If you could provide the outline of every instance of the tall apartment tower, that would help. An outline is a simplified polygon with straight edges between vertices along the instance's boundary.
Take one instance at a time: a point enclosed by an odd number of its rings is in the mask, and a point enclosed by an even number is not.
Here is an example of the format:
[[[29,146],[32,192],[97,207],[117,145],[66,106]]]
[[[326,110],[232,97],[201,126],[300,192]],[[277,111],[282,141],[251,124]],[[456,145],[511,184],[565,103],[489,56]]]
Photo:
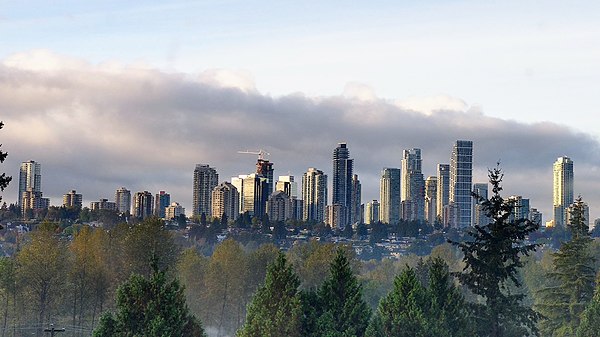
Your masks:
[[[425,220],[424,203],[424,196],[425,192],[423,175],[421,169],[422,163],[421,154],[421,150],[414,148],[414,149],[403,150],[402,166],[401,175],[402,173],[401,190],[401,200],[403,204],[403,211],[402,218],[405,220]]]
[[[349,220],[351,224],[358,223],[362,223],[361,204],[362,201],[361,196],[361,190],[362,190],[360,181],[357,174],[354,174],[352,180],[352,194],[350,212],[350,218]]]
[[[259,158],[256,165],[256,173],[260,176],[266,179],[266,197],[273,193],[274,181],[274,174],[273,163],[268,160],[263,159]]]
[[[205,214],[206,218],[210,219],[212,215],[211,210],[212,203],[211,202],[213,189],[218,185],[218,175],[216,169],[204,164],[197,164],[194,171],[193,188],[193,203],[192,205],[194,217],[199,217],[203,214]]]
[[[121,187],[116,190],[115,195],[115,201],[117,209],[118,212],[122,214],[125,213],[129,213],[131,210],[131,192],[127,189],[125,187]]]
[[[161,218],[165,218],[166,216],[166,208],[170,206],[171,202],[170,198],[170,194],[169,194],[164,191],[160,191],[155,197],[155,201],[154,212],[157,217]]]
[[[342,227],[349,223],[350,216],[348,215],[353,214],[352,209],[352,189],[353,167],[353,159],[349,159],[349,150],[346,143],[339,143],[337,148],[334,149],[333,156],[333,172],[332,195],[332,205],[339,205],[342,207],[340,212],[344,212],[345,214],[344,220],[341,224]]]
[[[278,180],[276,184],[276,191],[280,191],[283,192],[290,197],[292,205],[293,210],[292,215],[292,219],[297,220],[302,220],[303,206],[303,200],[298,198],[298,185],[293,175],[288,175],[286,176],[279,176]]]
[[[437,167],[437,208],[436,206],[437,217],[441,218],[444,225],[447,225],[447,222],[443,220],[444,208],[448,205],[449,201],[450,179],[450,164],[438,164]]]
[[[484,210],[482,204],[476,199],[472,197],[472,204],[473,202],[472,209],[473,215],[472,224],[482,226],[488,224],[490,219],[487,215],[486,210]],[[473,193],[484,199],[488,199],[488,183],[474,183],[473,186]]]
[[[250,174],[245,177],[242,183],[243,197],[242,195],[243,203],[243,207],[242,212],[249,212],[250,216],[255,216],[260,218],[266,214],[266,205],[268,197],[268,183],[267,178],[257,174]]]
[[[82,194],[78,194],[75,190],[71,190],[71,191],[63,195],[63,206],[69,208],[82,208],[82,200],[83,202]]]
[[[564,156],[559,158],[554,162],[553,169],[553,202],[554,224],[556,226],[565,226],[567,222],[566,210],[574,201],[573,194],[574,196],[574,178],[573,161],[568,157]]]
[[[431,226],[435,223],[437,219],[437,177],[433,176],[429,176],[425,182],[425,219]]]
[[[449,202],[455,205],[457,213],[456,216],[457,221],[456,226],[462,228],[470,226],[472,219],[471,213],[472,201],[471,191],[472,187],[472,174],[473,152],[473,142],[466,140],[457,140],[453,147],[450,166],[450,193]]]
[[[223,214],[230,220],[235,220],[239,215],[239,204],[240,196],[237,188],[232,184],[228,182],[223,182],[214,188],[212,192],[212,216],[222,218]]]
[[[303,221],[314,221],[321,222],[325,220],[325,213],[327,202],[327,176],[322,171],[315,168],[309,168],[307,172],[303,174],[302,185],[302,197],[304,201],[303,212]]]
[[[134,199],[133,216],[142,219],[146,218],[153,215],[153,210],[154,202],[152,193],[146,191],[143,192],[136,192],[134,195]]]
[[[379,220],[384,223],[391,224],[399,222],[400,218],[401,190],[401,170],[398,168],[384,168],[382,171],[380,181],[380,213]]]
[[[22,163],[20,167],[19,182],[19,191],[17,204],[20,205],[22,204],[24,193],[29,190],[34,193],[41,192],[41,167],[40,163],[30,160]]]
[[[380,221],[379,217],[380,211],[380,204],[377,200],[373,200],[369,202],[368,202],[365,207],[365,223],[368,224],[376,223],[376,222]]]

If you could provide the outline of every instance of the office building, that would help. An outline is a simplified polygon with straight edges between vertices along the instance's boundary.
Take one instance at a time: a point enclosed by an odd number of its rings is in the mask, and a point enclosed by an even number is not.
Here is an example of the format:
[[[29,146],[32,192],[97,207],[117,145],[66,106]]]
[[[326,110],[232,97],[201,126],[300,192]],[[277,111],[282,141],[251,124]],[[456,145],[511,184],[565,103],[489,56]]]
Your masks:
[[[121,214],[129,214],[131,211],[131,192],[127,189],[125,187],[121,187],[116,190],[115,195],[115,201],[117,209],[117,211]]]
[[[309,168],[307,172],[303,174],[302,183],[302,198],[304,202],[303,207],[303,221],[310,221],[323,222],[325,219],[325,214],[327,202],[327,176],[322,171],[315,168]]]
[[[153,215],[154,200],[152,193],[147,191],[142,192],[135,192],[133,199],[133,205],[134,203],[132,215],[137,218],[144,219],[152,215]]]
[[[341,205],[342,211],[346,213],[343,218],[345,222],[340,225],[343,227],[349,223],[350,217],[353,212],[352,196],[353,194],[352,188],[353,170],[353,159],[349,159],[349,150],[346,143],[339,143],[337,148],[334,149],[333,156],[332,198],[332,205]]]
[[[568,157],[564,156],[558,158],[553,165],[553,212],[554,226],[565,226],[567,222],[566,209],[568,207],[574,202],[574,178],[573,161]]]
[[[21,163],[19,178],[18,205],[21,205],[25,192],[29,190],[34,193],[41,192],[41,165],[33,160]],[[28,197],[31,197],[31,192]]]
[[[214,188],[212,194],[212,208],[211,213],[214,215],[212,216],[222,218],[224,214],[229,220],[233,221],[237,219],[239,215],[239,204],[240,196],[237,188],[232,184],[228,182],[223,182]]]
[[[80,194],[76,193],[76,190],[72,190],[65,194],[63,196],[63,206],[69,208],[77,208],[81,209],[82,207],[82,194]]]
[[[401,193],[401,170],[398,168],[384,168],[382,171],[380,181],[380,214],[379,218],[381,222],[388,224],[398,223],[400,219]]]
[[[453,203],[457,212],[456,216],[457,222],[455,226],[462,228],[467,227],[471,225],[472,217],[471,206],[472,208],[472,198],[471,194],[472,186],[473,147],[473,142],[465,140],[457,140],[453,147],[450,166],[450,191],[449,202]]]
[[[211,199],[213,190],[218,184],[218,175],[216,169],[206,164],[197,164],[194,171],[193,186],[193,201],[192,205],[193,209],[192,211],[193,217],[200,217],[203,213],[209,220],[212,216],[211,210],[212,204]]]
[[[429,176],[425,182],[425,219],[431,226],[435,223],[437,219],[437,177],[433,176]]]
[[[402,214],[402,218],[405,220],[425,220],[425,190],[423,174],[421,170],[422,162],[420,149],[413,148],[413,149],[404,150],[403,153],[401,175],[402,175],[401,188]]]

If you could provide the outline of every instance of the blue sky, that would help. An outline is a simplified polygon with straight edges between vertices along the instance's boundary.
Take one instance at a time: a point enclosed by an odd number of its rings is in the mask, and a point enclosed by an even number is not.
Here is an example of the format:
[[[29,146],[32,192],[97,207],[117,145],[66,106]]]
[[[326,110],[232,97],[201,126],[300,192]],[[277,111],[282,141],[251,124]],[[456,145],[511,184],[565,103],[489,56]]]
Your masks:
[[[70,129],[103,122],[116,123],[127,114],[149,108],[135,90],[129,93],[135,98],[115,95],[114,89],[99,82],[124,81],[132,86],[159,83],[170,94],[200,105],[186,90],[191,86],[203,92],[206,83],[249,93],[263,106],[293,112],[289,121],[273,117],[275,127],[299,127],[314,124],[313,112],[327,113],[331,99],[341,116],[366,119],[365,133],[381,128],[381,119],[402,116],[397,123],[413,118],[410,109],[423,114],[422,122],[436,124],[438,110],[456,111],[475,117],[451,124],[451,137],[470,138],[493,145],[486,132],[500,142],[508,142],[499,126],[515,128],[507,134],[532,132],[546,143],[533,145],[557,148],[546,149],[517,143],[498,148],[498,156],[479,164],[477,180],[485,179],[485,169],[501,158],[513,173],[519,174],[519,160],[526,162],[532,153],[544,153],[543,162],[532,164],[522,172],[541,172],[541,177],[517,177],[530,189],[521,191],[516,183],[512,193],[534,193],[532,204],[548,213],[551,206],[551,164],[560,155],[572,156],[580,179],[597,180],[600,159],[596,158],[600,121],[597,117],[600,86],[600,4],[596,1],[253,1],[215,1],[0,1],[0,98],[20,98],[9,102],[0,102],[0,119],[7,123],[4,132],[14,138],[0,140],[9,151],[9,165],[17,166],[19,161],[33,159],[43,162],[48,173],[54,160],[35,147],[45,142],[64,149],[65,145],[55,140],[65,138],[45,125],[58,126],[66,121],[78,121]],[[346,140],[354,154],[367,156],[377,140],[361,139],[368,144],[363,151],[347,132],[361,132],[354,125],[341,128],[326,144],[314,144],[298,156],[310,158],[283,168],[283,158],[276,158],[277,150],[246,135],[228,149],[228,154],[251,146],[269,149],[280,175],[289,171],[299,176],[308,166],[329,169],[329,155],[338,140]],[[387,150],[396,152],[397,162],[377,162],[370,168],[356,160],[365,182],[365,200],[378,198],[378,171],[385,166],[398,166],[402,148],[423,147],[425,175],[432,174],[435,163],[446,161],[453,138],[440,138],[444,149],[421,138],[409,138],[410,130],[403,125],[397,144]],[[111,196],[112,190],[126,183],[133,191],[161,174],[147,177],[146,182],[130,177],[108,179],[112,169],[97,163],[99,174],[62,181],[58,172],[45,193],[58,200],[67,190],[90,184],[88,179],[103,182],[83,193],[86,201]],[[204,162],[223,166],[222,180],[238,173],[240,164],[215,153],[187,138],[166,145],[195,147],[196,155],[177,167],[177,172],[192,172],[195,163]],[[193,121],[194,114],[173,101],[159,101],[156,106],[165,108],[147,114]],[[177,191],[174,199],[189,207],[189,178],[152,188]],[[34,115],[39,142],[19,141],[31,123]],[[252,102],[234,108],[248,119],[260,114]],[[574,151],[575,144],[559,144],[577,132],[588,148]],[[236,123],[231,105],[224,104],[201,113],[221,112]],[[74,149],[60,154],[66,163],[85,155]],[[591,197],[595,187],[581,183],[583,195]],[[115,103],[100,102],[94,95],[114,97]],[[314,110],[306,112],[297,106],[298,102]],[[140,136],[152,128],[132,131]],[[171,160],[191,157],[177,153]],[[431,132],[445,132],[439,124]],[[381,136],[393,142],[393,134]],[[600,216],[600,212],[592,207],[593,216]],[[97,140],[89,135],[91,147]],[[34,71],[36,83],[27,71]],[[149,161],[147,165],[168,165]],[[110,194],[101,191],[110,185]],[[116,157],[104,162],[117,163]]]

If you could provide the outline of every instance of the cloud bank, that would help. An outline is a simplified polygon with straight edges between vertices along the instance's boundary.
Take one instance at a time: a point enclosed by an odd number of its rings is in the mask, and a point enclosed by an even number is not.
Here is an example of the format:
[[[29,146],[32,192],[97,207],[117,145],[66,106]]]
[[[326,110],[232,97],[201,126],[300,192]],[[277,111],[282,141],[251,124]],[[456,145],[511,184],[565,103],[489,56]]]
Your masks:
[[[194,164],[205,163],[217,168],[221,180],[253,171],[256,157],[238,154],[238,150],[263,149],[270,153],[276,176],[290,173],[299,178],[310,167],[317,167],[331,175],[331,155],[338,142],[347,142],[363,187],[363,200],[378,199],[379,174],[383,167],[400,167],[402,149],[417,147],[422,149],[424,175],[434,175],[436,163],[449,163],[452,144],[457,139],[474,140],[474,181],[486,181],[486,169],[500,161],[505,171],[505,192],[531,198],[531,206],[544,211],[544,220],[550,220],[552,201],[552,164],[558,156],[567,155],[575,162],[575,193],[583,195],[590,205],[592,218],[600,216],[596,209],[600,199],[595,191],[599,190],[600,144],[591,136],[552,122],[527,124],[485,116],[480,109],[448,95],[391,101],[377,97],[369,87],[355,83],[350,84],[340,96],[308,97],[300,93],[274,97],[257,92],[250,73],[224,70],[208,70],[198,75],[163,72],[149,67],[110,63],[94,64],[44,51],[11,56],[0,63],[0,118],[6,125],[0,132],[1,149],[10,153],[1,170],[13,176],[13,181],[4,194],[4,201],[16,202],[19,162],[32,159],[42,163],[42,190],[55,204],[59,204],[63,194],[72,188],[82,193],[86,202],[103,198],[113,199],[115,189],[122,185],[133,191],[148,190],[155,193],[163,189],[190,211]]]

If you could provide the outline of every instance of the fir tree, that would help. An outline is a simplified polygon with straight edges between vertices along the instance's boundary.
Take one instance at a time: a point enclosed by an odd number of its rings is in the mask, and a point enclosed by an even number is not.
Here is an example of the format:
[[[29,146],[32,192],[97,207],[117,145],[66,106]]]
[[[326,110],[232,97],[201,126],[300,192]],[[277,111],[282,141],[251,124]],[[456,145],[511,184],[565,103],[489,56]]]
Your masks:
[[[600,288],[597,288],[594,296],[592,300],[588,305],[584,311],[581,316],[580,323],[577,329],[576,334],[577,337],[596,337],[600,332]]]
[[[0,176],[0,191],[4,191],[4,190],[8,185],[12,178],[11,176],[5,176],[7,175],[3,172]],[[0,163],[4,162],[8,154],[5,152],[0,151]],[[3,122],[0,122],[0,129],[2,129],[4,125]],[[0,200],[1,202],[2,198],[0,195]],[[2,226],[0,226],[0,229],[2,229]],[[0,146],[1,148],[1,143]]]
[[[330,275],[324,282],[318,292],[318,301],[319,305],[318,312],[320,316],[319,320],[317,324],[318,330],[318,336],[338,337],[347,336],[363,337],[370,319],[371,311],[364,299],[362,293],[362,287],[351,269],[349,261],[343,248],[338,248],[336,255],[330,267]]]
[[[102,316],[98,327],[94,332],[94,337],[125,336],[144,336],[201,337],[205,336],[202,325],[189,311],[185,301],[184,290],[176,279],[169,281],[165,272],[158,269],[158,264],[154,258],[152,265],[153,272],[149,279],[137,274],[132,275],[129,280],[120,286],[117,292],[117,310],[115,314],[107,313]]]
[[[571,235],[571,240],[563,243],[558,251],[553,254],[553,270],[547,275],[556,285],[540,290],[541,301],[537,306],[545,318],[541,323],[541,328],[545,335],[552,336],[574,336],[579,325],[581,315],[587,305],[593,297],[595,279],[594,258],[589,249],[592,240],[589,233],[586,219],[584,217],[584,209],[585,205],[579,196],[573,205],[571,218],[566,227]]]
[[[456,274],[462,284],[468,287],[470,291],[484,299],[484,304],[477,306],[475,312],[479,326],[478,335],[483,336],[497,337],[506,335],[506,331],[516,326],[527,329],[532,333],[537,334],[536,322],[539,318],[539,314],[522,304],[525,295],[510,293],[511,286],[521,288],[521,282],[518,278],[518,271],[523,265],[522,257],[527,255],[536,248],[536,244],[526,244],[525,240],[529,234],[538,230],[539,225],[526,219],[509,220],[514,206],[511,202],[505,201],[500,195],[503,176],[501,169],[497,168],[489,170],[489,179],[492,186],[492,196],[489,200],[475,195],[490,220],[489,224],[481,226],[477,225],[467,233],[471,238],[464,242],[451,242],[463,250],[465,267],[462,272]]]
[[[284,255],[280,253],[275,261],[269,265],[264,285],[259,288],[255,294],[249,306],[245,324],[238,332],[238,337],[278,337],[282,336],[297,337],[302,336],[302,324],[303,310],[300,293],[298,289],[300,282],[292,267],[287,263]]]

